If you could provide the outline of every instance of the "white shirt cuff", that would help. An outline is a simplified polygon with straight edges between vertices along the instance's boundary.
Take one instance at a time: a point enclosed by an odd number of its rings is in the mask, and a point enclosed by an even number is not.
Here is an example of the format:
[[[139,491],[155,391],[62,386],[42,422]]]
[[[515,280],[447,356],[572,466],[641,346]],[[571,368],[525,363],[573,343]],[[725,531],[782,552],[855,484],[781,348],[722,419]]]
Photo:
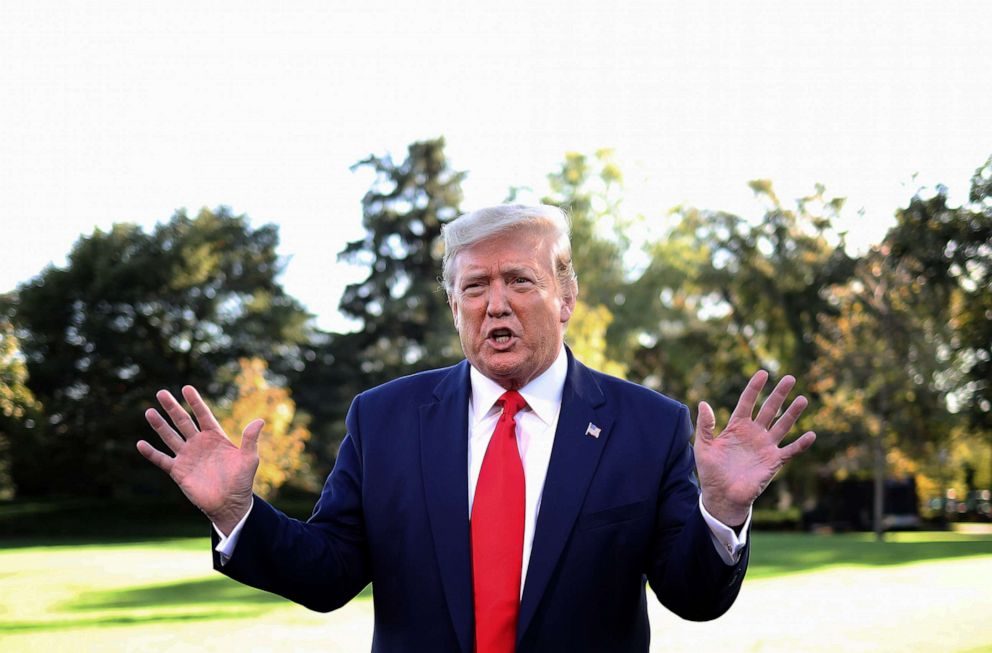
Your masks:
[[[220,539],[219,543],[216,545],[215,550],[219,555],[221,565],[226,564],[233,555],[238,540],[242,529],[251,511],[254,501],[252,496],[251,503],[249,509],[239,522],[235,525],[230,534],[226,536],[214,525],[213,526]]]
[[[747,516],[740,530],[740,537],[735,531],[712,516],[704,506],[700,495],[699,502],[699,507],[704,520],[709,528],[712,542],[724,563],[731,566],[738,562],[742,551],[746,545],[748,530],[752,516],[752,509],[749,508]]]

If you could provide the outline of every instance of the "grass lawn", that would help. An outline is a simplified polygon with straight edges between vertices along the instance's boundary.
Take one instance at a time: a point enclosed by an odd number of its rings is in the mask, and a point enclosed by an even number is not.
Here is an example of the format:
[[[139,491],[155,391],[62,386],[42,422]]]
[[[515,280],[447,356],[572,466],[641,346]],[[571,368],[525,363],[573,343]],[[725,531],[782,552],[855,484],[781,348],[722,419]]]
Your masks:
[[[751,567],[738,604],[721,620],[704,624],[683,623],[652,601],[653,650],[668,651],[913,651],[967,652],[992,651],[992,534],[928,533],[893,534],[881,545],[867,535],[822,536],[755,532]],[[0,648],[3,652],[81,650],[104,651],[182,650],[257,651],[277,649],[299,651],[369,650],[373,609],[368,593],[332,615],[315,614],[274,596],[239,585],[211,571],[206,537],[103,544],[65,544],[42,546],[0,540]]]

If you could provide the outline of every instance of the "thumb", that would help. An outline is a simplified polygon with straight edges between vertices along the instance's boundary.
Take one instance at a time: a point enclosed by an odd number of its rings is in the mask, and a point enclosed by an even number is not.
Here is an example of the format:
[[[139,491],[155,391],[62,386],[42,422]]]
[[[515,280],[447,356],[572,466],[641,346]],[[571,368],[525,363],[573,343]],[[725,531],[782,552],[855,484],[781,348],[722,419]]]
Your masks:
[[[697,438],[701,438],[705,440],[710,440],[714,438],[715,422],[715,416],[711,407],[707,402],[703,401],[699,403],[697,416],[695,433]]]
[[[265,424],[264,420],[260,419],[256,419],[249,423],[243,430],[241,447],[242,451],[246,451],[257,455],[257,447],[260,434]]]

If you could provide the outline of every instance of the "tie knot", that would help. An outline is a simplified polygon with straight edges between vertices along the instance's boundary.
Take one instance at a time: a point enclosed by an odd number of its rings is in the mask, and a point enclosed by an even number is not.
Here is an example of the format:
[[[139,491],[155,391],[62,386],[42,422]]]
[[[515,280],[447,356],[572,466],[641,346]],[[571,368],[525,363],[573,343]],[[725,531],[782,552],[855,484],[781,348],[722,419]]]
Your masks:
[[[496,402],[503,406],[503,413],[502,417],[509,419],[513,419],[518,411],[527,405],[522,396],[516,390],[511,390],[504,393]]]

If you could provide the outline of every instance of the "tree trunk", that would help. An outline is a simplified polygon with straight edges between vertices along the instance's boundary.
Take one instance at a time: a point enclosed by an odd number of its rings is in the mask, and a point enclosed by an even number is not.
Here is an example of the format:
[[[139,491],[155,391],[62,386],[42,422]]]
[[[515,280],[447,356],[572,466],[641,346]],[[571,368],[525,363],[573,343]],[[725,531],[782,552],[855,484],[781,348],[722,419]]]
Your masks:
[[[873,437],[874,461],[874,482],[873,505],[873,523],[875,536],[877,541],[884,541],[884,504],[885,474],[886,468],[885,451],[881,435]]]

